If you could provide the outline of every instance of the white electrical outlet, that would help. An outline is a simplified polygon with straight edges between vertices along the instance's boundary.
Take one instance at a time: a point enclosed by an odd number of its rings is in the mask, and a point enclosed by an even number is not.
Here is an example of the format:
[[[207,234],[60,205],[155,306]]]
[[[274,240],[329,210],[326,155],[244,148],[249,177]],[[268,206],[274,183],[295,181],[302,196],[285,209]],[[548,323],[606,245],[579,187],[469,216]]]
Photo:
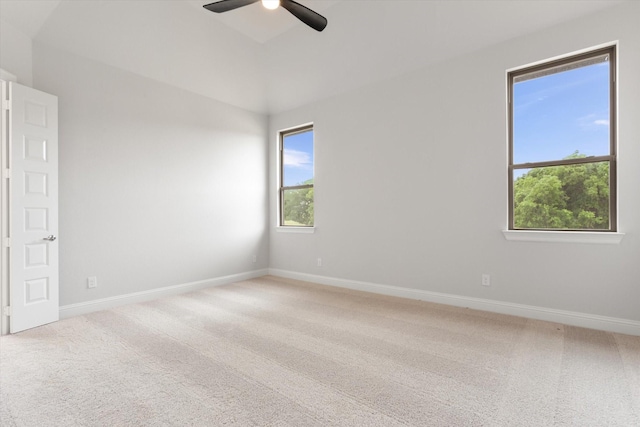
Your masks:
[[[321,258],[317,258],[317,265],[318,267],[322,267],[322,260]]]
[[[483,286],[490,286],[491,284],[491,279],[489,274],[482,274],[482,282],[481,282]]]
[[[254,255],[252,257],[252,262],[255,263],[257,262],[257,257],[258,256]]]
[[[96,288],[97,286],[97,277],[95,276],[89,276],[87,280],[87,288]]]

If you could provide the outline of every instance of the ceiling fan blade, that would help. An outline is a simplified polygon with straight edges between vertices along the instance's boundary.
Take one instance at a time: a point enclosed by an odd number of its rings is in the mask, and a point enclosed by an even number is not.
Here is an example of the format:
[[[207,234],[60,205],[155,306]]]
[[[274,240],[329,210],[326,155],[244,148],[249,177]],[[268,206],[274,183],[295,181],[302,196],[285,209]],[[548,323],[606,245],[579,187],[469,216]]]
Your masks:
[[[312,28],[318,31],[322,31],[327,25],[327,19],[314,11],[292,0],[281,0],[281,6],[287,10],[303,22]]]
[[[260,1],[261,0],[222,0],[202,6],[206,9],[213,12],[220,13],[226,12],[232,10]]]

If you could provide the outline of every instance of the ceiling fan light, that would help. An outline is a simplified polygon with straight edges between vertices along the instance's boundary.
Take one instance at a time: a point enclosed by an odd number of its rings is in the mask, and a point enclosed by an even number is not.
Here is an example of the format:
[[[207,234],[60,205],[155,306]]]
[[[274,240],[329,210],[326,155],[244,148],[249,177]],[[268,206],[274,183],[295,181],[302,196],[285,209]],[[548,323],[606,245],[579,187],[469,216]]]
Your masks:
[[[280,4],[280,0],[262,0],[262,3],[264,7],[268,9],[273,10],[278,8]]]

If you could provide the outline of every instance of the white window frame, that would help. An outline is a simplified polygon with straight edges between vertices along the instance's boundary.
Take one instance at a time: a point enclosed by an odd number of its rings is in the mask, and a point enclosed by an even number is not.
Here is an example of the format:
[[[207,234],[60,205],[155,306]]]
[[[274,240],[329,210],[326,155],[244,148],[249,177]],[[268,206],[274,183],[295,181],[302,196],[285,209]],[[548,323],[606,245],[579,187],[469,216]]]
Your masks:
[[[277,174],[277,197],[276,220],[276,231],[287,233],[301,233],[310,234],[315,232],[315,196],[314,199],[314,224],[307,226],[292,226],[283,224],[283,207],[284,199],[283,195],[285,189],[291,189],[294,187],[285,187],[283,184],[284,164],[283,160],[284,150],[284,137],[293,134],[306,132],[310,130],[313,131],[314,170],[314,183],[310,185],[298,186],[294,188],[313,188],[315,194],[315,149],[316,147],[314,123],[307,123],[302,125],[297,126],[281,130],[278,133]]]
[[[506,70],[507,128],[507,168],[508,184],[507,228],[501,231],[507,240],[520,241],[547,242],[619,244],[624,236],[619,227],[618,218],[617,175],[615,171],[617,164],[617,128],[618,106],[617,102],[618,84],[618,42],[611,42],[567,54]],[[512,94],[513,76],[526,73],[537,68],[548,68],[563,62],[570,62],[584,55],[592,55],[610,48],[613,52],[611,60],[612,81],[611,92],[612,99],[611,104],[611,135],[612,141],[609,155],[614,173],[611,185],[610,197],[612,197],[610,208],[610,229],[601,231],[591,230],[557,230],[515,229],[513,225],[513,162],[512,151],[513,147],[512,130]]]

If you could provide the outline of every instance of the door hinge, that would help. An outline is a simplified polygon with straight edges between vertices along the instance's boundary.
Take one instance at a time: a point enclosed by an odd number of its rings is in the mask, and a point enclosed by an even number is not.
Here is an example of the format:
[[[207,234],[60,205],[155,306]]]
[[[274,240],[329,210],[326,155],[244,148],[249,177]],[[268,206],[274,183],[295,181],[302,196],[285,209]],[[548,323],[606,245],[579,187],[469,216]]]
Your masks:
[[[8,238],[5,238],[3,243],[6,248],[10,248],[11,246],[11,238],[7,237]]]
[[[4,169],[3,174],[3,178],[6,179],[10,179],[11,177],[11,169]]]
[[[3,308],[3,312],[5,316],[10,317],[12,315],[11,306],[4,306]]]
[[[2,102],[2,106],[3,110],[11,110],[12,105],[11,100],[3,100]]]

